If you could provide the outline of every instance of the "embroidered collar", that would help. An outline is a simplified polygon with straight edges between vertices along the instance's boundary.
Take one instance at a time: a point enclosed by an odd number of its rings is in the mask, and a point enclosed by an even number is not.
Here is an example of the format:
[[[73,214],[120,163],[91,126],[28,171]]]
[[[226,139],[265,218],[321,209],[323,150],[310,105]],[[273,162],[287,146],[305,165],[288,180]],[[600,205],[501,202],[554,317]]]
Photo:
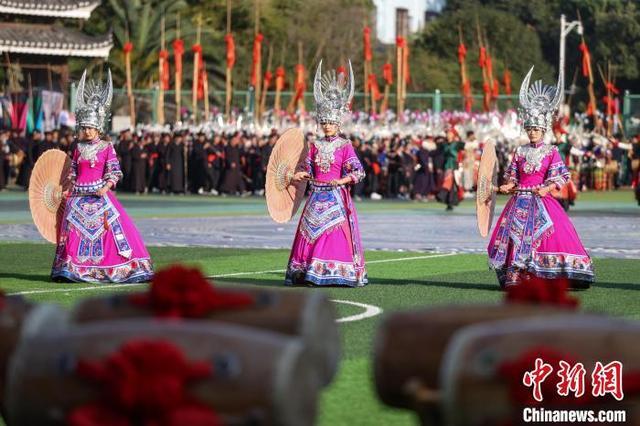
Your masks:
[[[544,158],[550,153],[551,153],[554,147],[543,143],[539,143],[537,144],[530,144],[518,147],[517,153],[525,160],[523,165],[524,173],[531,174],[540,170]]]
[[[80,158],[87,161],[91,161],[91,168],[95,165],[97,154],[105,148],[109,146],[110,142],[98,139],[86,142],[79,142],[77,146],[80,154]]]
[[[331,166],[335,160],[335,151],[345,145],[349,141],[336,135],[337,136],[323,138],[321,141],[313,142],[314,145],[317,149],[317,153],[315,158],[315,162],[322,172],[325,173],[329,172]]]

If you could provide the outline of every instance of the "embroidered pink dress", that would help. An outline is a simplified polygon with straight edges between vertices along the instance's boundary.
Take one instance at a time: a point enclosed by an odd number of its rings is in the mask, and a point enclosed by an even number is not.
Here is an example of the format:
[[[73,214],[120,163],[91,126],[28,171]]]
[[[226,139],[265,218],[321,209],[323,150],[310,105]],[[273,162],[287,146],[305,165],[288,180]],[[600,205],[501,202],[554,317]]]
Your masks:
[[[337,137],[318,141],[310,147],[305,169],[317,183],[310,183],[310,194],[302,213],[293,244],[284,284],[291,285],[305,281],[314,285],[363,286],[368,283],[357,217],[348,186],[334,186],[319,183],[350,176],[351,184],[359,183],[364,177],[364,171],[349,140]]]
[[[114,185],[123,177],[114,148],[110,142],[98,140],[80,144],[73,154],[69,179],[75,184],[67,200],[51,275],[54,280],[66,280],[78,282],[119,283],[128,283],[149,281],[153,275],[152,263],[139,233],[112,191],[108,191],[104,196],[97,196],[95,192],[109,181]]]
[[[559,202],[549,194],[542,197],[527,192],[514,194],[506,205],[496,225],[488,247],[490,267],[496,270],[501,285],[512,285],[520,282],[522,272],[528,272],[545,279],[565,278],[574,281],[593,282],[595,278],[591,259],[584,248],[576,231]],[[514,183],[521,189],[532,189],[553,183],[559,190],[569,181],[570,174],[554,145],[534,144],[518,147],[504,177]]]

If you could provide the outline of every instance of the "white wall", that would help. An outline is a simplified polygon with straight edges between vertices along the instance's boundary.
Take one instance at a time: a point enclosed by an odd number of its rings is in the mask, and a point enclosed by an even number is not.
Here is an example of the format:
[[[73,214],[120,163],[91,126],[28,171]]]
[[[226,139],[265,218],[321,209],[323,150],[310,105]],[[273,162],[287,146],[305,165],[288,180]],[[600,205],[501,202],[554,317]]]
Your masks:
[[[396,32],[395,34],[396,8],[406,8],[409,12],[410,32],[415,32],[420,30],[424,24],[425,11],[431,11],[440,12],[447,0],[373,0],[376,7],[376,31],[378,39],[383,43],[390,44],[395,43]]]

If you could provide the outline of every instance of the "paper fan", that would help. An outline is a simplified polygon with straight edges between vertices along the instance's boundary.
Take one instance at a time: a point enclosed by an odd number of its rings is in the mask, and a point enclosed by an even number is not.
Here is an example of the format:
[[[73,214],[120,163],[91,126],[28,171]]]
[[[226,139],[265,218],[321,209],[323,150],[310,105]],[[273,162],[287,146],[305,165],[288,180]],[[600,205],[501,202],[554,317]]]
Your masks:
[[[279,223],[284,223],[290,220],[295,214],[304,197],[306,182],[292,183],[291,180],[301,164],[306,158],[308,150],[302,130],[295,127],[284,132],[276,143],[272,151],[267,169],[265,192],[268,210],[272,219]]]
[[[41,235],[49,242],[56,243],[59,227],[64,209],[62,192],[68,189],[70,185],[67,180],[71,161],[67,155],[62,150],[52,149],[42,154],[34,166],[29,183],[29,205],[34,222]]]
[[[494,142],[489,139],[484,145],[479,167],[476,199],[477,217],[478,228],[482,237],[487,237],[492,225],[495,207],[496,197],[497,171],[497,160]]]

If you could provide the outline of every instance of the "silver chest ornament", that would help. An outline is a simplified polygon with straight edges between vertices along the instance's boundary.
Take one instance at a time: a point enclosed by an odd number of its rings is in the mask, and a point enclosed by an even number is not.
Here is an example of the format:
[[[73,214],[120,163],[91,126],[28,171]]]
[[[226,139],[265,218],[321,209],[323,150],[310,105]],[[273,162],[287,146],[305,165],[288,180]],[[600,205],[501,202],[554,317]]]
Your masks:
[[[526,146],[522,146],[518,148],[518,152],[519,156],[523,157],[525,161],[523,165],[523,169],[525,173],[530,174],[537,172],[541,169],[542,162],[547,155],[552,152],[553,146],[549,145],[542,145],[537,147],[532,145],[528,145]]]
[[[90,167],[94,169],[98,153],[108,146],[110,142],[100,140],[99,142],[89,143],[82,142],[78,143],[78,149],[80,153],[80,158],[90,162]]]
[[[343,146],[348,141],[337,136],[335,139],[331,140],[323,139],[323,142],[314,142],[314,146],[318,149],[315,158],[315,163],[323,173],[328,173],[335,160],[335,151]]]

